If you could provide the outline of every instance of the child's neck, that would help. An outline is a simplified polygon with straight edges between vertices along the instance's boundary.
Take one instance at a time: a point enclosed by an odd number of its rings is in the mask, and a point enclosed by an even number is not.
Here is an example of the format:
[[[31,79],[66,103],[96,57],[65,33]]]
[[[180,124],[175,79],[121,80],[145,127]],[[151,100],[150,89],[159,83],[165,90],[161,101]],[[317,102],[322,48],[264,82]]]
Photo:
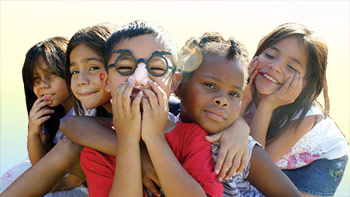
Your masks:
[[[102,107],[106,109],[109,113],[113,113],[112,109],[112,105],[109,100],[107,102],[102,105]]]
[[[73,105],[72,97],[71,99],[70,97],[67,101],[61,104],[62,105],[64,109],[64,113],[66,114],[72,109]]]

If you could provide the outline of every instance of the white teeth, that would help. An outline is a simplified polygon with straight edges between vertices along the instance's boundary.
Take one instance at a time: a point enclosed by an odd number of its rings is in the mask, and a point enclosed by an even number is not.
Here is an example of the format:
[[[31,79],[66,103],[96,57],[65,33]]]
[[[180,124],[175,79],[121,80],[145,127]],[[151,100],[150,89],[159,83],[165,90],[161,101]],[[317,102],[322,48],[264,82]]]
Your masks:
[[[278,83],[276,80],[269,76],[265,74],[263,76],[270,80],[271,81],[275,83]]]

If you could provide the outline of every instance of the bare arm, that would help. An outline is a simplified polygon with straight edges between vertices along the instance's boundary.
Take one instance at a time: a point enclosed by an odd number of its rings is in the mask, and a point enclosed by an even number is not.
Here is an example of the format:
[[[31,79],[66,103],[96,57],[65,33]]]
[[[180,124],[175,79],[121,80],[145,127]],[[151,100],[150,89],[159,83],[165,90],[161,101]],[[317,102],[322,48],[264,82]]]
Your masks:
[[[73,141],[74,143],[94,149],[106,154],[111,155],[116,155],[117,143],[116,135],[115,131],[100,121],[95,117],[71,116],[64,119],[60,125],[60,129],[66,137]]]
[[[314,125],[316,121],[316,116],[306,116],[302,121],[298,127],[294,126],[293,124],[289,124],[284,132],[279,136],[271,142],[265,146],[265,149],[272,159],[272,160],[276,162],[296,144],[300,138],[304,136],[307,132],[311,130]]]
[[[135,82],[130,82],[121,85],[112,93],[113,121],[116,128],[116,132],[118,137],[115,172],[112,187],[110,192],[110,196],[142,196],[143,192],[142,184],[141,165],[140,145],[139,144],[141,137],[141,121],[140,104],[142,96],[142,92],[137,95],[133,101],[124,98],[129,98]]]
[[[205,192],[198,182],[191,177],[184,169],[179,162],[173,153],[169,146],[164,137],[164,138],[153,138],[146,141],[145,142],[151,158],[153,164],[159,179],[162,188],[166,196],[206,196]]]
[[[154,92],[147,89],[143,90],[148,99],[143,98],[142,101],[143,112],[142,121],[142,138],[144,141],[157,174],[161,186],[166,196],[204,196],[206,195],[200,184],[186,172],[173,153],[166,140],[164,132],[167,124],[167,118],[168,106],[166,94],[156,83],[152,82],[148,84],[153,88]]]
[[[47,105],[52,102],[51,101],[47,101],[42,97],[40,97],[34,102],[29,114],[28,133],[28,141],[27,145],[28,153],[30,160],[32,164],[33,165],[39,161],[50,149],[50,148],[46,142],[46,136],[45,134],[41,132],[42,127],[41,127],[44,122],[50,119],[50,114],[54,113],[54,111],[53,110],[48,108]]]
[[[277,167],[266,152],[259,146],[255,146],[252,153],[250,169],[248,177],[249,182],[257,188],[261,192],[266,196],[301,196],[301,194],[298,190],[285,174]]]

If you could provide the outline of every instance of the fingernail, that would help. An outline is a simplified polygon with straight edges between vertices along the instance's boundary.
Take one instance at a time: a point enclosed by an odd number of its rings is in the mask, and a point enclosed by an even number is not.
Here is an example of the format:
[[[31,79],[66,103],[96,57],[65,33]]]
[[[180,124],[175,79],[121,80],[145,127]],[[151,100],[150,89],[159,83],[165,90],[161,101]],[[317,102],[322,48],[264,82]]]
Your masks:
[[[215,174],[218,174],[219,172],[219,170],[217,169],[215,169]]]
[[[110,103],[113,103],[112,97],[110,100]]]
[[[222,180],[222,177],[218,177],[218,179],[221,183]]]

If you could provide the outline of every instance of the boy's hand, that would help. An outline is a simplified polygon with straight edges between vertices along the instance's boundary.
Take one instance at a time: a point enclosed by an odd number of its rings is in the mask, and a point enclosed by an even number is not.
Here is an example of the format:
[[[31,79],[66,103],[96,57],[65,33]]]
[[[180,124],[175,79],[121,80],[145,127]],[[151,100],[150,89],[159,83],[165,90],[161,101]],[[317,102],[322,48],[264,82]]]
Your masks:
[[[48,105],[53,101],[46,100],[46,97],[39,97],[34,103],[31,110],[30,109],[29,117],[28,134],[31,135],[36,135],[40,134],[41,129],[41,125],[46,121],[50,119],[50,114],[54,113],[54,110],[53,110],[46,106]]]
[[[167,123],[168,115],[168,104],[167,95],[161,87],[157,84],[155,82],[149,81],[149,84],[153,91],[149,89],[144,89],[144,94],[149,98],[142,98],[143,115],[142,116],[142,138],[144,141],[158,137],[164,138],[165,131]]]
[[[214,135],[206,137],[207,141],[212,142],[210,143],[216,142],[220,142],[220,148],[216,163],[215,169],[215,173],[218,174],[218,178],[220,181],[224,178],[227,180],[237,173],[239,173],[243,171],[247,165],[248,157],[248,138],[250,130],[249,126],[247,124],[244,119],[238,117],[238,119],[228,128]]]
[[[135,82],[133,81],[129,81],[120,85],[112,94],[112,100],[113,120],[118,138],[119,139],[123,138],[128,139],[140,140],[141,134],[141,119],[140,106],[142,95],[141,90],[132,102],[130,98]]]
[[[156,173],[149,156],[146,147],[143,145],[145,144],[141,144],[141,158],[142,178],[142,182],[143,184],[153,195],[158,196],[161,194],[157,186],[160,187],[159,179],[158,178]]]
[[[287,79],[285,83],[277,90],[272,94],[263,98],[263,100],[262,100],[264,104],[270,106],[273,110],[280,106],[286,105],[294,102],[301,92],[303,87],[303,79],[301,75],[302,74],[295,74],[294,76]]]

